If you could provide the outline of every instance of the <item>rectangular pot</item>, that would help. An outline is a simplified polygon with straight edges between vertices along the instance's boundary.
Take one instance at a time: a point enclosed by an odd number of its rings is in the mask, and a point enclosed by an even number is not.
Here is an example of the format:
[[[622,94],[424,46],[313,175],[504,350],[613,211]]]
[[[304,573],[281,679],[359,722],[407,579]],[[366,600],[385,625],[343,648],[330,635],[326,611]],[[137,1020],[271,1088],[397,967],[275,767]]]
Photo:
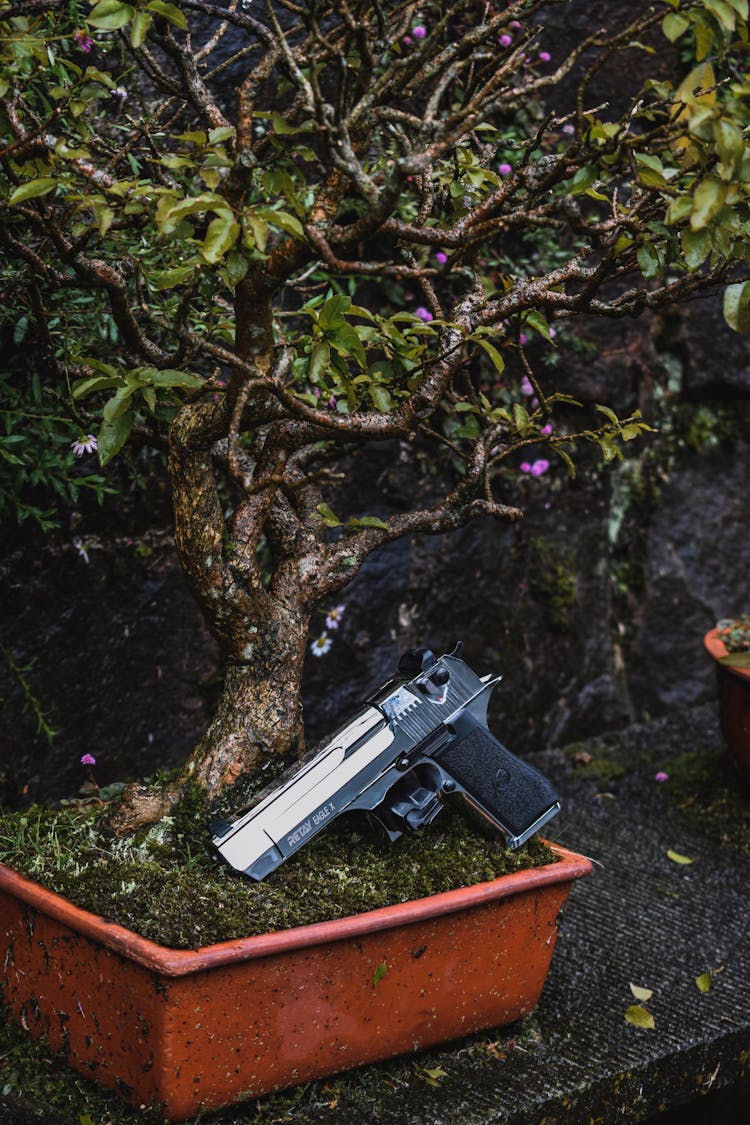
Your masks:
[[[557,936],[557,918],[574,879],[590,871],[589,860],[554,845],[558,862],[473,886],[345,918],[185,951],[161,946],[81,909],[0,864],[0,956],[4,964],[3,993],[11,1018],[64,1053],[71,1066],[139,1105],[155,1105],[172,1121],[326,1075],[508,1023],[530,1012],[539,1000]]]

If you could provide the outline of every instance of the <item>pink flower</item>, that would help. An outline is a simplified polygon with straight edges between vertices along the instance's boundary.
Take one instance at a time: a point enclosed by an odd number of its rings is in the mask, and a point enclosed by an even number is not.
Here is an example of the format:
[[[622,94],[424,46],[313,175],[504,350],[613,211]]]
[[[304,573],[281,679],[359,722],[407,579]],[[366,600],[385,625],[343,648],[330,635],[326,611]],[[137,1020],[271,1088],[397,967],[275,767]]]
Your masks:
[[[544,459],[538,459],[533,462],[530,471],[532,476],[538,477],[544,474],[549,470],[550,464],[548,460]]]
[[[534,394],[534,389],[527,375],[524,375],[521,381],[520,388],[521,393],[525,396],[530,396]]]
[[[551,435],[553,428],[551,423],[547,423],[542,427],[540,432],[544,435]]]
[[[422,25],[417,25],[412,28],[412,35],[416,40],[420,40],[424,39],[427,35],[427,29]]]
[[[666,772],[662,771],[658,771],[655,775],[655,781],[660,784],[666,782],[669,776]]]
[[[521,332],[519,335],[519,342],[521,346],[525,346],[528,341],[528,338],[525,333]]]
[[[94,41],[88,34],[86,30],[82,29],[78,29],[74,33],[73,37],[80,50],[85,53],[89,53],[94,45]]]
[[[541,51],[538,57],[540,62],[546,63],[550,61],[552,56],[549,52],[545,51]]]
[[[408,35],[403,37],[403,42],[406,46],[410,46],[413,45],[413,39],[409,36]]]
[[[504,162],[498,165],[498,171],[500,175],[506,175],[510,174],[513,170],[512,165],[506,162]]]
[[[433,320],[432,314],[424,307],[420,306],[415,310],[415,314],[418,318],[424,322],[429,322]]]
[[[441,265],[447,263],[448,257],[446,253],[442,251],[438,251],[435,255],[435,260]]]
[[[509,47],[512,43],[512,36],[506,33],[500,36],[499,41],[500,45],[505,48]]]
[[[531,472],[532,468],[531,463],[527,462],[522,462],[520,465],[520,471],[527,474]]]
[[[94,767],[96,765],[96,761],[95,757],[88,753],[85,753],[80,759],[81,765]]]

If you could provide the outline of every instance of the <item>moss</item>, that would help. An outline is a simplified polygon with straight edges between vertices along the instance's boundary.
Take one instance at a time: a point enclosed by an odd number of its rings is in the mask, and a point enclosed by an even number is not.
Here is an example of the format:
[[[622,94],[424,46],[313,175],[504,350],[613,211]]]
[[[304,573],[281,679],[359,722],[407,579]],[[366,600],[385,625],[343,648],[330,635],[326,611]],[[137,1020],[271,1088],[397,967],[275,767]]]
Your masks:
[[[257,884],[219,863],[209,849],[204,805],[195,793],[187,795],[177,816],[127,841],[107,840],[100,828],[101,810],[81,807],[52,810],[38,808],[0,817],[0,859],[90,911],[115,921],[161,944],[178,948],[191,948],[283,928],[335,918],[483,881],[508,872],[552,861],[552,852],[536,838],[512,853],[498,840],[485,838],[456,812],[448,810],[426,829],[392,843],[366,830],[361,821],[338,822],[265,880]]]
[[[559,631],[566,631],[570,624],[570,611],[577,601],[577,579],[571,555],[558,545],[539,537],[531,539],[528,569],[528,578],[530,591],[543,605],[546,618],[551,627]]]
[[[669,765],[669,798],[678,813],[690,821],[707,837],[750,855],[750,804],[727,754],[711,750],[697,750],[674,760]]]
[[[608,743],[605,739],[594,739],[587,742],[569,744],[564,748],[564,752],[575,771],[576,777],[608,783],[626,776],[634,767],[634,762],[626,763],[622,753],[615,744]]]

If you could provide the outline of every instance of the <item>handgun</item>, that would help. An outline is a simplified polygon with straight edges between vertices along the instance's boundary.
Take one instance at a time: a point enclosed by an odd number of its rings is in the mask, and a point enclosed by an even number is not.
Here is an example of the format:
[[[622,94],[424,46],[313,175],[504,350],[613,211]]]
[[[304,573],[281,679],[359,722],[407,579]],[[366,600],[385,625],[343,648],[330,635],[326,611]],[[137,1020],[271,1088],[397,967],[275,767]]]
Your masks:
[[[516,850],[560,810],[559,798],[544,775],[509,751],[487,728],[487,709],[490,695],[501,676],[477,676],[462,658],[460,641],[451,653],[438,657],[428,648],[413,650],[400,659],[397,676],[381,686],[345,724],[301,763],[295,763],[255,805],[232,821],[214,821],[209,827],[213,846],[230,866],[256,880],[262,880],[345,813],[357,811],[374,815],[392,841],[431,822],[449,802],[455,803],[505,840],[507,847]]]

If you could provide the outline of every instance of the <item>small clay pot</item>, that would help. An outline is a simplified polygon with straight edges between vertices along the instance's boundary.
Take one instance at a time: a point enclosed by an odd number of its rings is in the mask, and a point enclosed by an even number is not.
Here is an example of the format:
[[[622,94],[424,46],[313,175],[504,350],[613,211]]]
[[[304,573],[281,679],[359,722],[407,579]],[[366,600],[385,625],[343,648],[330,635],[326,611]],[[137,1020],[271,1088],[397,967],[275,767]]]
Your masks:
[[[736,668],[720,663],[721,658],[729,654],[715,627],[704,636],[704,645],[716,662],[720,720],[722,731],[735,766],[744,781],[750,784],[750,669]]]

